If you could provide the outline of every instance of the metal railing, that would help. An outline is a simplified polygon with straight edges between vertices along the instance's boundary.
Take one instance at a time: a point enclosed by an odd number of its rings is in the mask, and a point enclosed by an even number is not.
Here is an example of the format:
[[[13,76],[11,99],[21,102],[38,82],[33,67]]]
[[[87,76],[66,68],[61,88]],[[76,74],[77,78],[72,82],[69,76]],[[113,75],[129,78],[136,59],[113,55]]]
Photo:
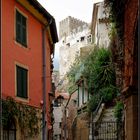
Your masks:
[[[118,131],[117,122],[102,122],[96,123],[98,122],[94,123],[93,124],[93,140],[102,140],[100,139],[107,140],[119,140],[117,139],[118,137]]]

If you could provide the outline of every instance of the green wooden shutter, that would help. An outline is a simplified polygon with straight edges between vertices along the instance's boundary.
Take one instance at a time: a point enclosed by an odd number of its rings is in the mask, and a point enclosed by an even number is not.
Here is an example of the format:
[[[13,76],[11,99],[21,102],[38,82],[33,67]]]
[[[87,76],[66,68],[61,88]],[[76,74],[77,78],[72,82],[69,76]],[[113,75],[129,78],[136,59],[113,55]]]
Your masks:
[[[22,72],[23,76],[22,74],[22,81],[23,83],[22,82],[23,92],[23,97],[26,98],[27,98],[27,70],[23,69]]]
[[[26,47],[27,45],[27,33],[26,28],[27,24],[26,26],[26,19],[27,21],[26,17],[23,16],[20,12],[16,11],[16,41],[20,43]]]
[[[16,39],[19,43],[21,39],[21,16],[19,12],[17,10],[16,12]]]
[[[28,85],[27,81],[28,83],[28,81],[27,77],[28,79],[28,71],[25,69],[18,66],[16,66],[17,70],[17,96],[20,97],[27,98],[28,96],[28,92],[27,94],[28,88],[27,84]]]
[[[22,73],[20,72],[22,72],[20,68],[20,67],[17,66],[17,95],[18,97],[22,97]]]
[[[25,45],[27,45],[26,36],[26,19],[23,15],[22,18],[22,43]]]

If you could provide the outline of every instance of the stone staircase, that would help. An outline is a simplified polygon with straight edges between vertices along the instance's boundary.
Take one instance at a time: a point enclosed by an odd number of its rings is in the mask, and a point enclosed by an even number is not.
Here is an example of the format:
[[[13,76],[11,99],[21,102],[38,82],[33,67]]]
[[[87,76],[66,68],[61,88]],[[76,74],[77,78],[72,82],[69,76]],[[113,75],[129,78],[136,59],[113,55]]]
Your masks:
[[[116,118],[114,116],[114,108],[112,107],[108,107],[110,108],[104,109],[101,119],[102,122],[107,122],[107,121],[111,122],[112,121],[116,121]]]
[[[97,120],[98,119],[93,119],[93,123],[90,123],[90,131],[89,140],[117,140],[117,125],[116,120],[114,116],[114,108],[112,107],[108,107],[110,108],[106,108],[102,109],[102,113],[100,110],[100,118],[98,112],[97,115],[99,119]],[[96,116],[93,118],[97,118]]]
[[[110,107],[106,109],[105,108],[102,114],[101,119],[97,122],[95,122],[94,127],[95,133],[94,140],[117,140],[117,125],[116,120],[114,116],[114,108],[112,107]]]

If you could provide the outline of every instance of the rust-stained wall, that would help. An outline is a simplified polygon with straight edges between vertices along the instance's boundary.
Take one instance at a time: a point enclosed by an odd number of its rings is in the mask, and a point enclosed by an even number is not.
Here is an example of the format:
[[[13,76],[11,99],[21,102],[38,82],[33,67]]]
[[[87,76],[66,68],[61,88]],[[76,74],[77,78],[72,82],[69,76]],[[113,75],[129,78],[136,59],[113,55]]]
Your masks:
[[[124,33],[124,53],[125,51],[124,60],[124,70],[123,89],[123,93],[125,96],[124,102],[125,108],[125,139],[128,140],[137,140],[138,138],[138,84],[138,69],[138,57],[137,53],[138,49],[138,39],[137,35],[138,29],[137,31],[138,12],[138,1],[136,0],[128,0],[125,5],[125,11],[124,28],[125,26]]]
[[[138,105],[137,107],[138,103],[138,99],[137,95],[133,95],[129,97],[125,100],[125,118],[126,116],[125,123],[125,140],[137,140],[138,138]]]
[[[137,26],[138,16],[138,1],[136,0],[130,0],[126,3],[125,8],[125,12],[124,27],[125,27],[124,32],[124,36],[125,56],[124,60],[125,62],[124,80],[124,88],[129,86],[132,85],[135,79],[133,77],[133,71],[134,73],[133,69],[134,59],[133,59],[136,54],[134,54],[134,49],[135,31]]]

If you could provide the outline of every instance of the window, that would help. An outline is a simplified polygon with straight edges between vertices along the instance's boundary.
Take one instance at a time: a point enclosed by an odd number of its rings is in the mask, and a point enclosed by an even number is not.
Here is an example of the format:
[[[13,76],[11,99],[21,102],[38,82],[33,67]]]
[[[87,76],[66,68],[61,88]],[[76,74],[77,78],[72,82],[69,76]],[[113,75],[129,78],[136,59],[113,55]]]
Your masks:
[[[54,135],[54,140],[57,140],[57,135]]]
[[[23,45],[25,47],[27,47],[27,28],[26,25],[27,27],[26,22],[27,20],[25,16],[23,16],[17,9],[16,12],[16,41]]]
[[[59,139],[61,139],[61,134],[59,134]]]
[[[70,43],[65,44],[69,47],[70,47]]]
[[[59,126],[61,129],[62,124],[60,121]]]
[[[28,96],[27,97],[28,93],[27,95],[28,84],[27,80],[28,74],[28,70],[25,69],[19,66],[16,66],[16,76],[17,80],[16,78],[17,82],[16,80],[17,84],[17,95],[18,97],[27,98]]]
[[[77,102],[76,99],[73,99],[73,106],[76,106]]]
[[[81,37],[81,42],[84,41],[85,37],[83,37],[85,36]]]
[[[87,43],[92,43],[92,35],[91,34],[87,36]]]

